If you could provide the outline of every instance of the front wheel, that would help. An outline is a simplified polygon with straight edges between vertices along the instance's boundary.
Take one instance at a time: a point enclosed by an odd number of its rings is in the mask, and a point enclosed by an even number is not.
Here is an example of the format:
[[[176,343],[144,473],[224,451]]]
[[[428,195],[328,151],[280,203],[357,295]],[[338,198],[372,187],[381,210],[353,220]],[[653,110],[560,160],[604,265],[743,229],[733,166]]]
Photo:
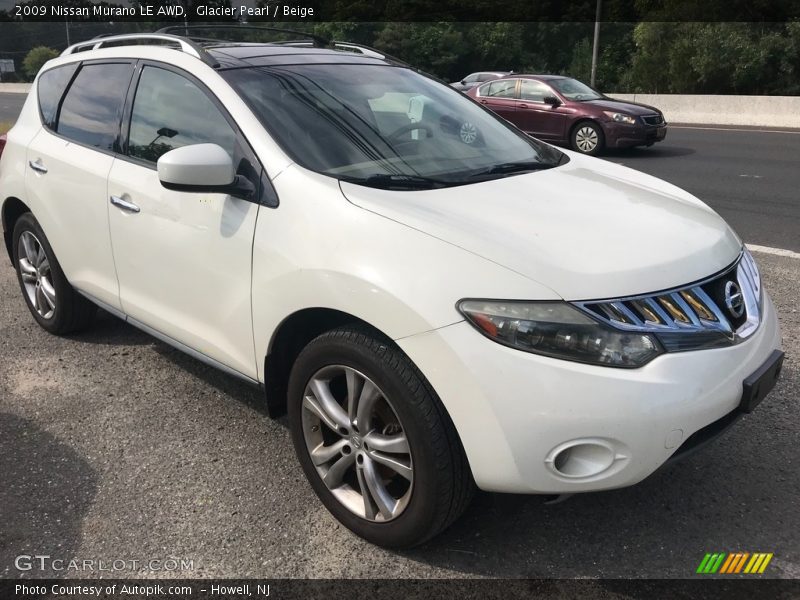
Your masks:
[[[339,521],[358,535],[375,544],[387,547],[410,547],[421,543],[441,532],[464,511],[471,497],[474,484],[456,431],[436,394],[415,366],[395,345],[368,328],[343,327],[318,336],[302,351],[292,370],[289,385],[289,413],[292,436],[297,454],[305,473],[321,501]]]
[[[604,147],[604,137],[603,132],[600,126],[594,123],[585,120],[574,127],[570,139],[571,146],[575,151],[592,156],[598,155]]]

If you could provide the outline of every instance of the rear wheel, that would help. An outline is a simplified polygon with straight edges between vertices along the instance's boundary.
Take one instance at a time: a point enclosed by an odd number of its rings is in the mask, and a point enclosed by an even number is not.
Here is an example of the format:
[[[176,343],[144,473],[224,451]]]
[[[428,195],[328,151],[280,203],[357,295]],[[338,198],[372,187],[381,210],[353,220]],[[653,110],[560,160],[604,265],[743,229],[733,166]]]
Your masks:
[[[343,327],[317,337],[301,353],[292,370],[289,386],[289,414],[294,445],[303,469],[319,498],[336,518],[355,533],[375,544],[390,547],[410,547],[425,541],[443,530],[463,512],[471,497],[474,484],[456,431],[437,396],[419,371],[399,349],[370,329],[357,327]]]
[[[13,234],[13,255],[19,283],[25,301],[33,317],[45,330],[55,334],[64,334],[80,330],[88,326],[91,322],[96,310],[95,305],[77,293],[67,280],[41,227],[31,213],[24,213],[16,222]]]
[[[571,146],[575,151],[585,154],[594,156],[600,153],[604,145],[604,136],[600,126],[589,121],[584,121],[579,123],[573,128],[570,140]]]

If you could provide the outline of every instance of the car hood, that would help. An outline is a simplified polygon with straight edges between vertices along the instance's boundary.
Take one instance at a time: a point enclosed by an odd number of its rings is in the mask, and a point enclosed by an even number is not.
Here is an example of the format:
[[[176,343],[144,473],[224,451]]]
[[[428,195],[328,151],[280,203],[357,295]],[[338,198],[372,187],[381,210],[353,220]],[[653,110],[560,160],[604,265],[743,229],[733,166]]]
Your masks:
[[[653,106],[609,98],[587,101],[582,103],[592,105],[600,108],[604,110],[608,110],[621,111],[636,116],[658,114],[662,112]]]
[[[388,191],[342,182],[340,187],[348,200],[365,209],[404,224],[494,262],[550,288],[567,300],[601,299],[648,293],[675,287],[702,279],[730,265],[741,251],[741,241],[716,213],[691,195],[670,184],[619,165],[569,152],[570,162],[561,167],[469,185],[424,191]],[[415,250],[398,249],[400,261],[403,253]]]

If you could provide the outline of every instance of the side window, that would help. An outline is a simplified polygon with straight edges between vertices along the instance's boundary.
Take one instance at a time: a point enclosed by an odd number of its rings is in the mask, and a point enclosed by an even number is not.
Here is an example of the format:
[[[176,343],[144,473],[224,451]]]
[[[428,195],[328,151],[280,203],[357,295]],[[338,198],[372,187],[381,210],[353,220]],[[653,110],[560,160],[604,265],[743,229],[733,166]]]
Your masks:
[[[75,141],[104,150],[113,150],[118,136],[124,101],[133,71],[133,64],[125,63],[84,64],[74,79],[63,101],[58,119],[56,132]]]
[[[201,143],[215,143],[225,149],[233,158],[236,144],[236,134],[223,115],[207,95],[188,79],[171,71],[155,67],[147,66],[143,69],[137,88],[131,116],[128,155],[147,161],[156,162],[160,156],[169,151],[182,146]]]
[[[476,79],[480,82],[485,82],[493,79],[494,77],[492,74],[488,73],[478,74],[478,79]]]
[[[481,87],[481,95],[486,97],[509,98],[514,98],[517,79],[502,79],[493,81],[490,83]]]
[[[72,63],[64,66],[54,68],[45,72],[39,77],[37,91],[38,100],[43,122],[49,129],[55,129],[56,125],[57,113],[58,108],[65,90],[78,66],[78,63]]]
[[[523,80],[521,81],[520,92],[520,99],[537,102],[544,102],[544,96],[553,95],[553,93],[545,83],[533,80]]]

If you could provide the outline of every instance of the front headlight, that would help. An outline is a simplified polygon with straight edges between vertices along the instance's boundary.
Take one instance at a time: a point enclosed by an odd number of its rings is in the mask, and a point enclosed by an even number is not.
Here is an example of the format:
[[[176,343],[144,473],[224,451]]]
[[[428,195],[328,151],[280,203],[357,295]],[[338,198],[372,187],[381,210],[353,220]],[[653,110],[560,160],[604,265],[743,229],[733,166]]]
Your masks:
[[[565,302],[490,301],[486,300],[462,300],[458,305],[458,309],[476,329],[494,341],[524,351],[579,362],[608,366],[634,368],[642,366],[663,352],[661,346],[653,336],[645,333],[620,331],[605,325]]]
[[[636,123],[635,117],[623,113],[608,111],[604,111],[604,114],[616,122],[632,125]]]

